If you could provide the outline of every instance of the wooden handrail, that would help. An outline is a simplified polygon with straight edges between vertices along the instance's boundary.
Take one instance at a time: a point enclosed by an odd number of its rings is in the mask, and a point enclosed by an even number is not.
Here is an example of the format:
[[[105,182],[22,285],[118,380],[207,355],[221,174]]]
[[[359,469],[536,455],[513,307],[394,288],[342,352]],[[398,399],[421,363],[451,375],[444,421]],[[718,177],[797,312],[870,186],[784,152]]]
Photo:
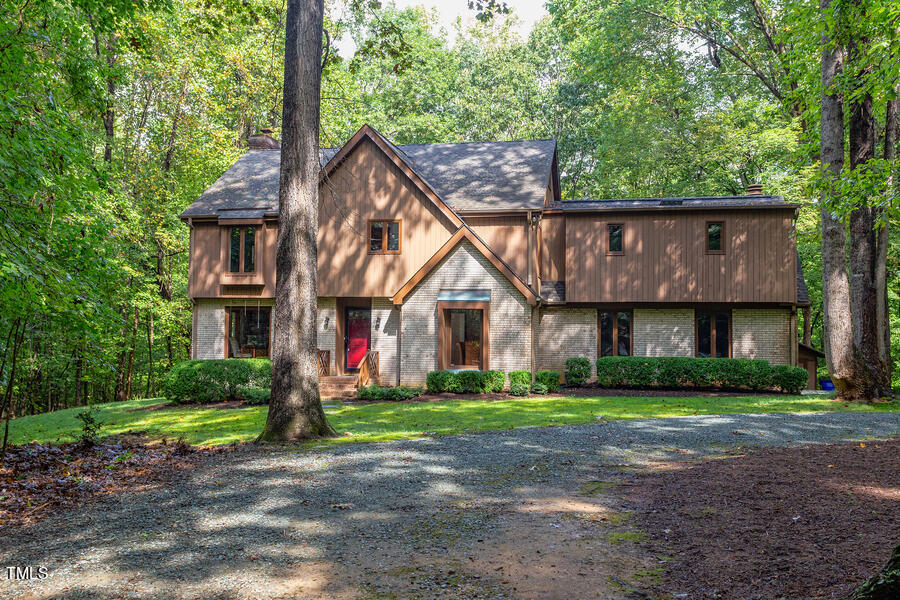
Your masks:
[[[318,374],[321,376],[329,376],[330,358],[330,350],[323,350],[319,349],[318,352]]]
[[[378,351],[368,350],[360,362],[357,383],[358,387],[366,386],[373,382],[378,382],[380,378],[379,365],[379,355]]]

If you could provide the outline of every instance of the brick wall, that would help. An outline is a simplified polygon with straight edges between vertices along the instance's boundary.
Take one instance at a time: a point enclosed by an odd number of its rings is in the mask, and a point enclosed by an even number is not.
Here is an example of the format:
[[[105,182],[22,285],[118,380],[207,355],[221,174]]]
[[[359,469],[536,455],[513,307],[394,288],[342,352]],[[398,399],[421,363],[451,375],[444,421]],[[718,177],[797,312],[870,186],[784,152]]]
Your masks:
[[[634,309],[633,314],[633,351],[636,356],[663,357],[668,356],[694,356],[694,309]]]
[[[541,309],[539,318],[535,362],[536,370],[551,369],[564,374],[566,359],[572,357],[587,357],[591,362],[592,373],[597,355],[597,309],[560,308],[562,309]]]
[[[767,360],[774,365],[784,365],[791,364],[791,309],[733,309],[732,314],[732,355],[736,358],[761,359]]]
[[[225,357],[225,302],[218,300],[198,300],[194,306],[194,314],[195,330],[193,335],[194,351],[194,359],[220,359]]]
[[[398,350],[397,343],[399,330],[400,316],[400,308],[395,308],[389,298],[373,298],[371,312],[371,348],[379,352],[380,385],[396,385],[398,373]]]
[[[336,316],[336,299],[332,297],[319,297],[317,301],[317,349],[330,351],[330,358],[329,373],[335,374],[337,356],[335,354]]]
[[[507,371],[530,368],[531,348],[531,308],[522,295],[471,243],[464,241],[446,256],[441,262],[413,291],[402,306],[401,323],[401,382],[405,384],[418,384],[424,382],[427,372],[437,368],[437,295],[440,290],[490,290],[490,340],[489,369]]]

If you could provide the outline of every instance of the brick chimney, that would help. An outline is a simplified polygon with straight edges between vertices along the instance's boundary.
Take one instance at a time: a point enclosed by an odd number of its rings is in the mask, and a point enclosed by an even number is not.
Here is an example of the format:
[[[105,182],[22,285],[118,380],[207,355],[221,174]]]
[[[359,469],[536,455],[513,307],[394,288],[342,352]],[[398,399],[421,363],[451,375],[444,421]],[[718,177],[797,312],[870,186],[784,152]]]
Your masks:
[[[747,190],[747,196],[754,196],[763,195],[763,188],[761,183],[753,183],[748,185]]]
[[[280,142],[272,137],[272,129],[260,129],[259,133],[249,136],[248,141],[249,150],[280,150]]]

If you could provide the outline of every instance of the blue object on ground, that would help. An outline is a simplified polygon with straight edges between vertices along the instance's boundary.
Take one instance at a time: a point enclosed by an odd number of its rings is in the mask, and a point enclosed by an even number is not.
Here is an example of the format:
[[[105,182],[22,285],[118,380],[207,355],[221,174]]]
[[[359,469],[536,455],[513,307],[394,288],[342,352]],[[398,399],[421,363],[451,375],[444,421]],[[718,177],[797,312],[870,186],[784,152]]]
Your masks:
[[[834,391],[835,387],[833,383],[830,379],[821,379],[820,382],[822,389],[826,391]]]

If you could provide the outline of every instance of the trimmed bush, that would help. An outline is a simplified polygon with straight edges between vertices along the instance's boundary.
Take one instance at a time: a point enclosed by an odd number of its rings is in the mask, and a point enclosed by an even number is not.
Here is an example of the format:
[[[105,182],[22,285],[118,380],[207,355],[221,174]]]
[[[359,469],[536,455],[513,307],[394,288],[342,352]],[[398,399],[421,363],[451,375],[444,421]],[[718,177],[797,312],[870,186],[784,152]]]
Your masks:
[[[800,390],[806,385],[808,378],[808,374],[805,369],[798,367],[784,365],[774,366],[772,373],[772,384],[788,394],[799,394]]]
[[[239,394],[247,405],[267,405],[270,400],[271,389],[257,386],[242,386],[239,392]]]
[[[551,370],[542,370],[535,373],[535,385],[540,384],[544,386],[547,392],[555,392],[559,390],[560,384],[560,376],[559,372]],[[535,386],[533,385],[533,392]]]
[[[506,378],[505,374],[501,371],[497,370],[484,371],[484,373],[487,381],[485,386],[488,393],[502,392],[505,386]]]
[[[460,393],[485,393],[486,389],[486,379],[482,371],[468,370],[457,372],[458,388]]]
[[[566,371],[565,375],[566,383],[570,385],[582,385],[590,378],[591,372],[591,365],[588,358],[580,357],[570,357],[565,362],[565,367]]]
[[[508,376],[511,390],[512,390],[513,386],[519,386],[523,385],[530,389],[532,381],[531,372],[527,370],[517,370],[509,372]]]
[[[426,379],[426,386],[429,393],[460,392],[457,373],[444,370],[439,371],[432,371],[427,374]]]
[[[171,369],[165,379],[163,389],[166,399],[175,404],[206,403],[235,400],[246,400],[242,392],[250,388],[269,389],[271,385],[272,365],[269,359],[219,359],[217,360],[193,360],[182,362]],[[256,400],[259,396],[257,392],[250,392]]]
[[[366,401],[385,402],[410,400],[422,394],[424,389],[419,386],[385,386],[371,385],[369,386],[364,386],[358,389],[358,399]]]
[[[602,357],[596,361],[598,385],[602,387],[623,388],[661,388],[665,389],[691,387],[730,390],[743,390],[748,389],[756,391],[778,389],[790,393],[798,393],[807,380],[800,375],[806,371],[797,367],[773,366],[763,360],[679,357],[654,358],[646,357]]]
[[[543,383],[536,381],[531,387],[531,391],[535,394],[544,395],[548,393],[548,386]]]
[[[516,382],[510,385],[510,393],[515,396],[525,396],[529,394],[531,388],[530,384]]]

